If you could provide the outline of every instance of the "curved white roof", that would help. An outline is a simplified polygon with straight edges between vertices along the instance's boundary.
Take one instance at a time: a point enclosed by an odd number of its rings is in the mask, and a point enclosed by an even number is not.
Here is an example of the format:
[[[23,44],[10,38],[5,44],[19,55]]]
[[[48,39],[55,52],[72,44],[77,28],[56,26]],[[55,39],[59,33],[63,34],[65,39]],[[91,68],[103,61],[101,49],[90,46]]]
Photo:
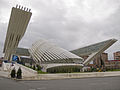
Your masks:
[[[29,50],[30,53],[33,58],[36,62],[53,62],[51,61],[55,62],[59,62],[57,61],[62,62],[63,61],[67,62],[71,61],[69,62],[73,61],[74,62],[76,60],[81,62],[83,59],[80,57],[62,48],[61,48],[54,44],[47,41],[48,40],[40,39],[39,41],[35,42]]]

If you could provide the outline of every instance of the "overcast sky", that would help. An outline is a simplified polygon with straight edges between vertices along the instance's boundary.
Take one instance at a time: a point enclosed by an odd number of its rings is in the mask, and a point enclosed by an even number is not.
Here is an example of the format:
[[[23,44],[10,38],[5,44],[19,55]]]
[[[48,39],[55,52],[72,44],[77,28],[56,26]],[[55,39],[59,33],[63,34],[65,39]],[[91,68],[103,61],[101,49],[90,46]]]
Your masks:
[[[105,52],[109,52],[109,59],[113,59],[112,54],[112,53],[120,50],[120,0],[0,0],[0,51],[0,56],[2,55],[2,51],[5,39],[5,37],[7,30],[9,20],[11,11],[11,8],[17,4],[30,8],[32,13],[32,16],[26,32],[22,40],[19,45],[21,47],[25,47],[29,48],[32,44],[33,43],[41,38],[44,38],[49,40],[55,43],[59,46],[68,50],[72,50],[78,48],[95,43],[103,41],[109,39],[114,38],[118,39],[118,42],[114,44],[111,48],[110,48]]]

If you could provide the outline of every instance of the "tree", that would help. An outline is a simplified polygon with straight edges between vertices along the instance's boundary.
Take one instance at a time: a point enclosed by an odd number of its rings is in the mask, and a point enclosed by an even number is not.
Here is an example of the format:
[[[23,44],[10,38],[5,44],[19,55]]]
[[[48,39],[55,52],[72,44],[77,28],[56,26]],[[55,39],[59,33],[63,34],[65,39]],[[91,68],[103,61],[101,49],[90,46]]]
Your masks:
[[[17,79],[22,79],[22,71],[20,67],[17,72]]]
[[[30,61],[30,65],[32,68],[32,61]]]
[[[34,64],[33,69],[34,70],[36,70],[36,66]]]
[[[37,65],[37,69],[38,71],[41,70],[41,66],[39,65]]]
[[[16,71],[14,67],[13,70],[11,72],[11,78],[15,78],[16,76]]]

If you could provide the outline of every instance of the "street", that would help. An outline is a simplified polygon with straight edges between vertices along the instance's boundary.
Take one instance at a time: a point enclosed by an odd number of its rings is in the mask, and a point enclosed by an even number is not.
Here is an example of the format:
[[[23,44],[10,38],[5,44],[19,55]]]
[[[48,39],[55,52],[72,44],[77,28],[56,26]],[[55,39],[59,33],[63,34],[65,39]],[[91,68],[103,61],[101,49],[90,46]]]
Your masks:
[[[17,81],[1,77],[0,78],[0,90],[120,90],[120,77],[112,77],[96,78],[90,78],[76,79],[72,79],[56,80],[47,80],[31,81]]]

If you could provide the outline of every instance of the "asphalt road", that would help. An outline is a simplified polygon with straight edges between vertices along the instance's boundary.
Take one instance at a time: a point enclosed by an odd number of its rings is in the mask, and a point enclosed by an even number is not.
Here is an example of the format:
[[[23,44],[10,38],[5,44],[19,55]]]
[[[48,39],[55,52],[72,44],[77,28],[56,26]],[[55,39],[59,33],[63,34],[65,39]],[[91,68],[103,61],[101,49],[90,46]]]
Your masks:
[[[112,77],[96,78],[92,78],[76,79],[72,79],[56,80],[49,80],[33,81],[16,81],[0,77],[0,90],[120,90],[120,77]]]

